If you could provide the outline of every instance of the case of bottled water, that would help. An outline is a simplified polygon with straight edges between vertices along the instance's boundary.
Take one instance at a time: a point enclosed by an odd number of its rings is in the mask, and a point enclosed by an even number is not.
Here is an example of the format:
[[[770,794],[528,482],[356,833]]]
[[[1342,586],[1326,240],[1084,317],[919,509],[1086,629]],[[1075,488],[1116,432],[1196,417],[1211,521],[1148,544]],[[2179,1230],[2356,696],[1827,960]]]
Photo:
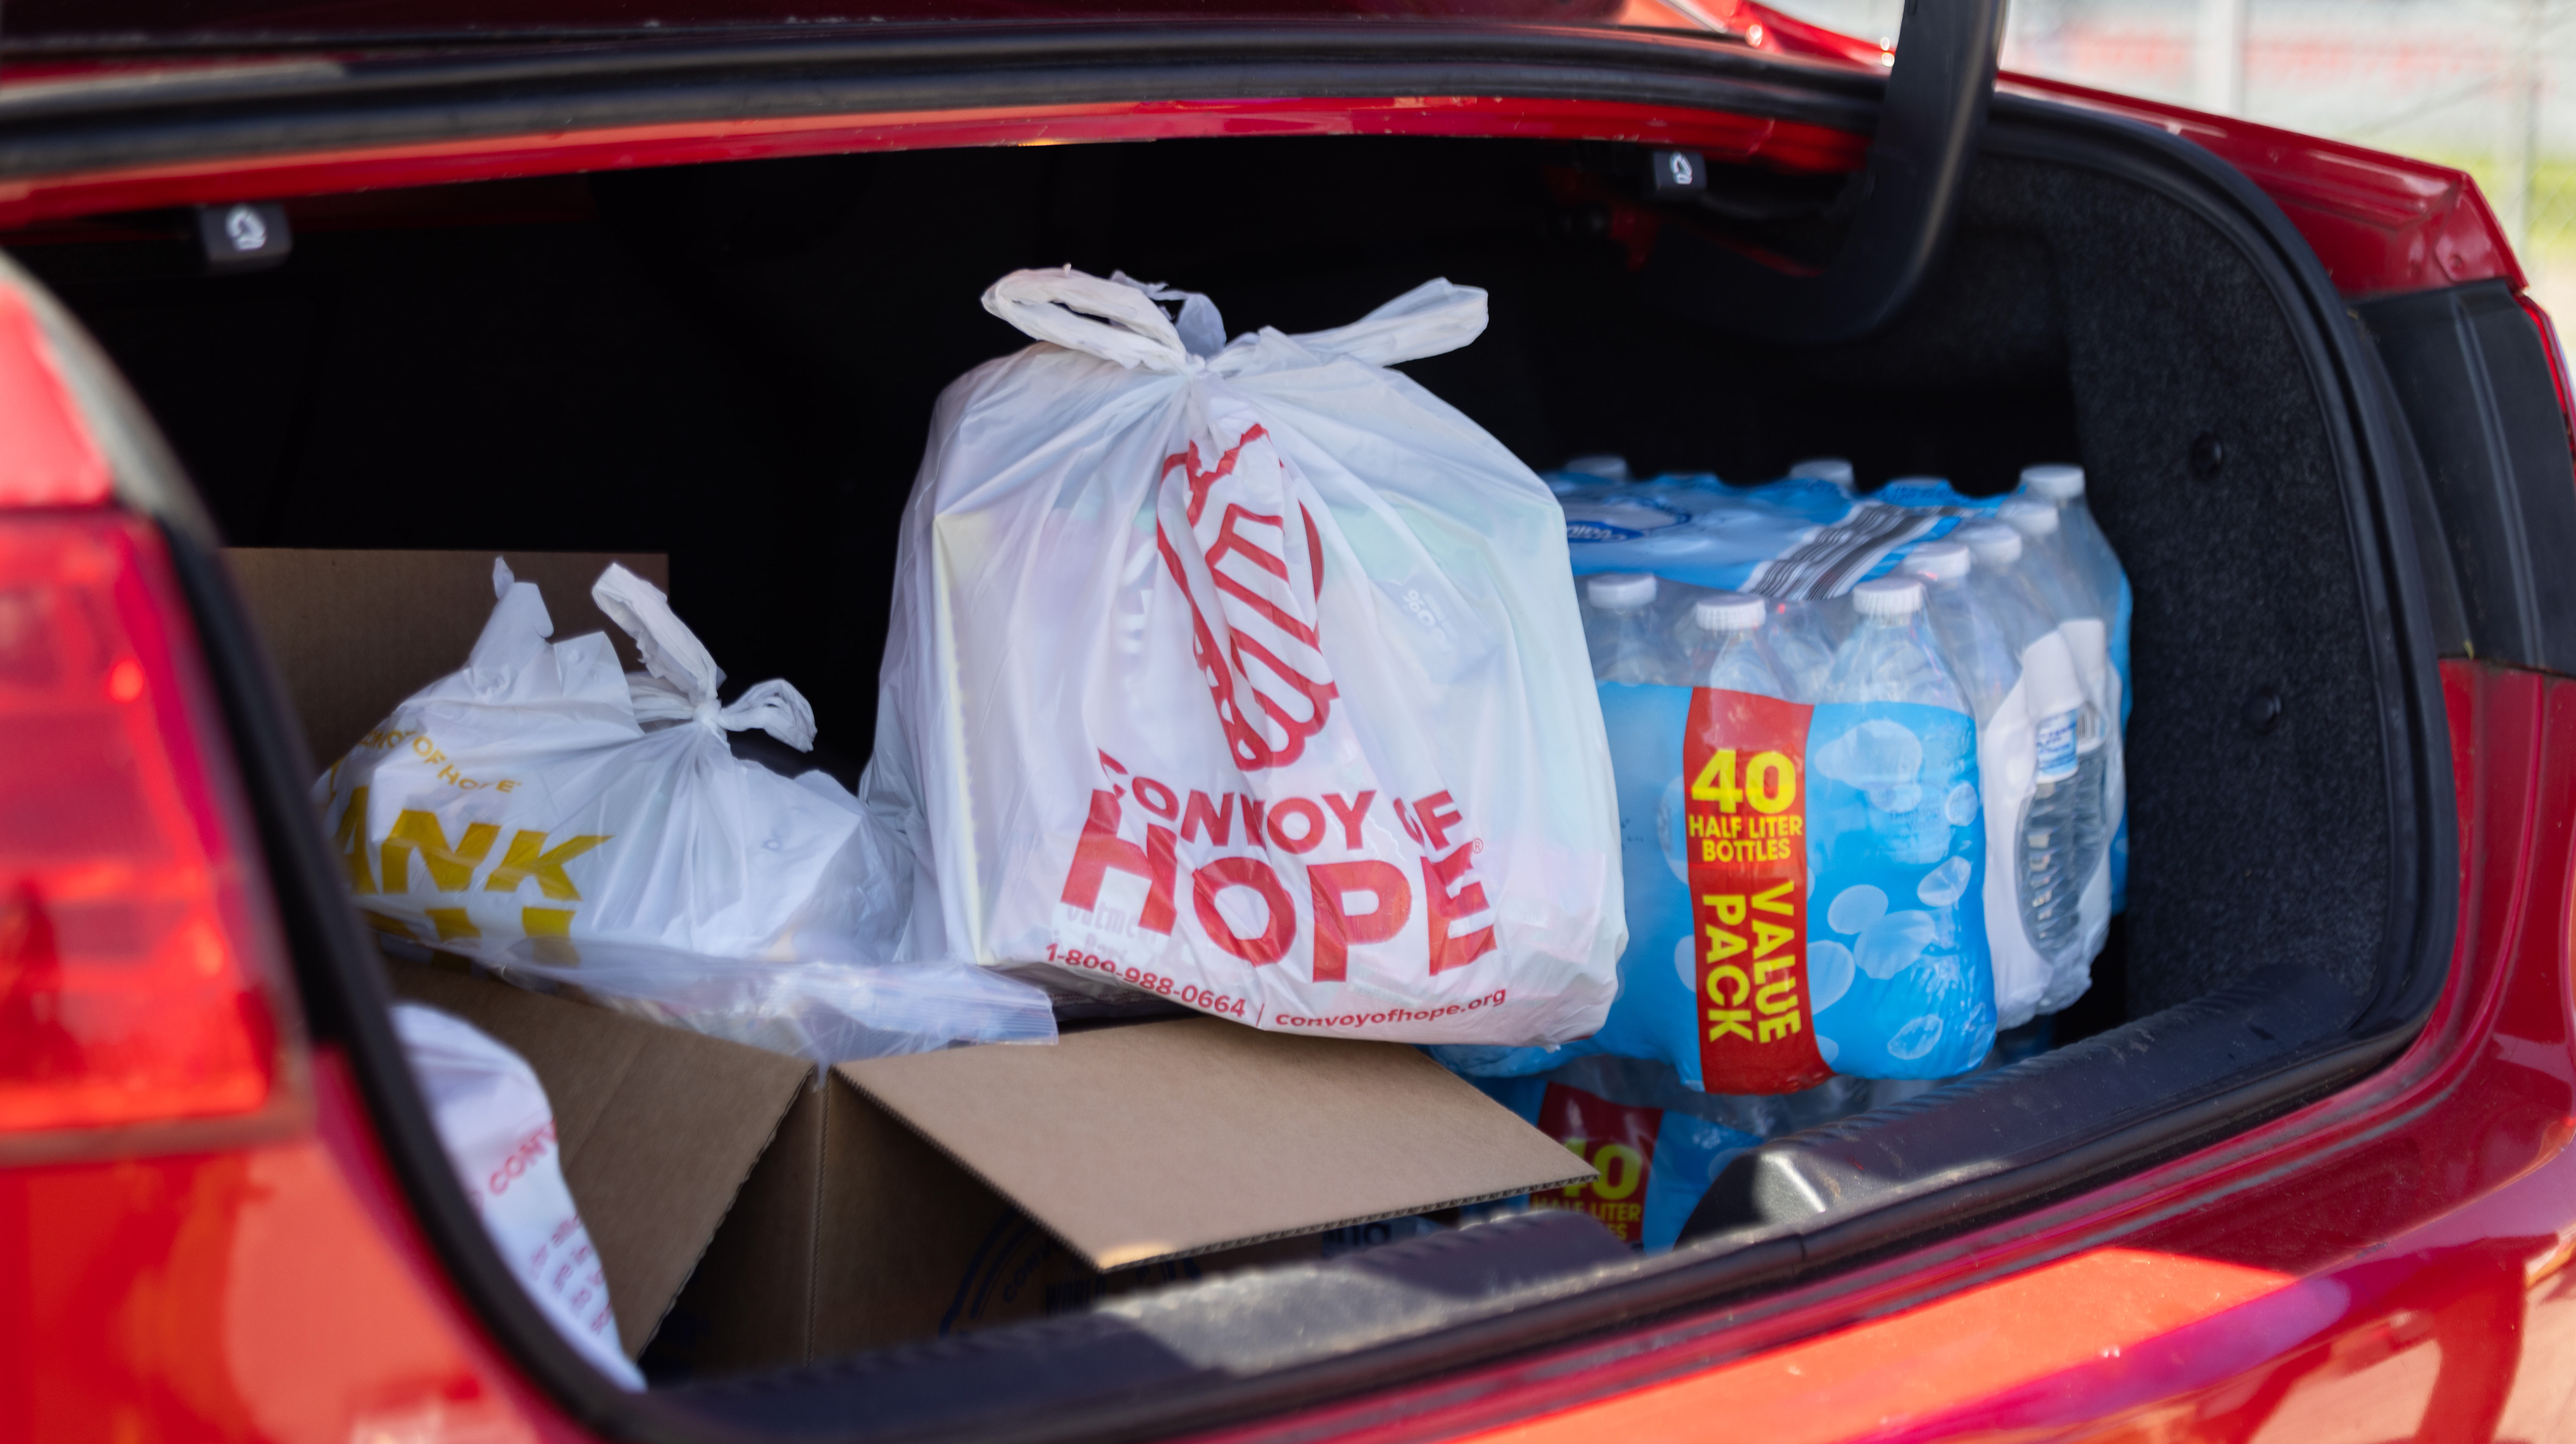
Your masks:
[[[1691,1087],[1718,1093],[1790,1093],[1837,1074],[1884,1080],[1948,1077],[1977,1066],[1998,1027],[2014,1027],[2080,996],[2107,928],[2113,843],[2121,828],[2119,722],[2125,696],[2126,584],[2082,501],[2080,469],[2035,466],[2012,497],[1968,497],[1937,477],[1901,477],[1861,497],[1848,462],[1821,458],[1762,488],[1727,488],[1710,475],[1623,482],[1624,465],[1550,477],[1562,504],[1617,782],[1631,944],[1621,964],[1621,996],[1595,1037],[1554,1049],[1440,1050],[1453,1067],[1487,1076],[1537,1074],[1589,1054],[1663,1061]]]
[[[1717,1094],[1785,1094],[1809,1089],[1838,1073],[1867,1078],[1944,1078],[1973,1068],[1992,1044],[1994,1008],[1982,919],[1985,840],[1978,795],[1975,721],[1931,630],[1921,582],[1891,575],[1861,583],[1839,602],[1850,624],[1837,629],[1820,618],[1838,599],[1711,590],[1641,572],[1588,576],[1580,592],[1617,787],[1631,944],[1622,961],[1621,993],[1600,1033],[1556,1049],[1439,1049],[1453,1067],[1490,1076],[1537,1073],[1591,1052],[1663,1061],[1692,1087]]]

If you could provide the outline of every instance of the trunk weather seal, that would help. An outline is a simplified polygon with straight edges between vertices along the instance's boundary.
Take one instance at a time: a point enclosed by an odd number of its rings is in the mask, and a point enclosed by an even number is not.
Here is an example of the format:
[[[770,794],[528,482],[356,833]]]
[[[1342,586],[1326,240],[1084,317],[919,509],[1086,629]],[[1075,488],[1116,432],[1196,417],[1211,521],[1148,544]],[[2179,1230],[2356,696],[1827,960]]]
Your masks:
[[[2446,730],[2424,607],[2411,565],[2412,533],[2396,484],[2392,433],[2323,269],[2271,201],[2231,167],[2165,132],[2058,103],[1998,95],[1984,150],[2113,172],[2192,208],[2236,242],[2272,283],[2312,364],[2337,445],[2366,604],[2376,615],[2395,854],[2414,863],[2392,879],[2381,988],[2351,1038],[2266,1075],[2050,1159],[1819,1230],[1812,1241],[1767,1236],[1715,1257],[1676,1256],[1618,1283],[1308,1366],[1178,1388],[1072,1424],[1043,1416],[978,1428],[979,1437],[1134,1439],[1242,1422],[1277,1409],[1360,1395],[1443,1371],[1495,1363],[1662,1321],[1675,1325],[1755,1289],[1811,1278],[2004,1212],[2036,1206],[2145,1165],[2141,1149],[2166,1157],[2326,1093],[2392,1058],[2421,1026],[2442,980],[2457,908],[2456,834],[2445,816],[2451,777],[2437,750]],[[215,539],[180,501],[185,484],[166,479],[159,506],[213,665],[278,886],[316,1039],[341,1044],[376,1121],[383,1149],[439,1259],[498,1344],[579,1423],[615,1438],[653,1440],[778,1437],[735,1429],[700,1409],[616,1391],[556,1339],[491,1250],[454,1183],[385,1016],[386,989],[346,902],[304,795],[309,773],[263,652],[211,551]],[[1100,97],[1203,97],[1257,75],[1268,94],[1386,93],[1345,66],[1320,73],[1286,61],[1254,69],[1165,71],[1130,62],[1102,72],[1048,71],[1048,86]],[[1404,80],[1411,93],[1532,94],[1529,77],[1423,60],[1364,72],[1370,81]],[[1663,99],[1675,83],[1606,67],[1548,81],[1601,100]],[[1029,103],[1021,75],[950,85],[915,77],[911,90],[947,105]],[[1735,110],[1763,88],[1731,75],[1699,75],[1680,83],[1694,98],[1665,102]],[[280,147],[345,140],[350,117],[311,112],[277,132]],[[1847,98],[1872,81],[1835,72],[1794,77]],[[1713,1331],[1751,1322],[1738,1313],[1699,1325]],[[0,115],[0,155],[11,155],[13,125]],[[1365,37],[1379,57],[1392,37],[1381,26]],[[1515,51],[1443,35],[1463,51]],[[1630,61],[1655,48],[1622,41]]]
[[[1732,44],[1577,32],[1398,26],[1281,26],[1083,29],[782,45],[576,47],[455,62],[352,61],[335,67],[295,66],[142,93],[61,88],[14,103],[0,91],[0,176],[29,176],[337,149],[582,131],[634,124],[1134,101],[1491,95],[1537,98],[1610,98],[1797,122],[1865,135],[1876,125],[1875,78],[1836,68],[1763,56]]]

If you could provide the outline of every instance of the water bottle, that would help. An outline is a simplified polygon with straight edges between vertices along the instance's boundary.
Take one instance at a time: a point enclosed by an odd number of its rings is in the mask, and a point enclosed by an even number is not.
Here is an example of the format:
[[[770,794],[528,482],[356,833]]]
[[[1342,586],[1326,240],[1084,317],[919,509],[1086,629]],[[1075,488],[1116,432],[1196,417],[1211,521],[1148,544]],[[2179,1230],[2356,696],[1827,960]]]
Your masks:
[[[1831,483],[1848,496],[1856,491],[1855,471],[1850,460],[1836,457],[1823,457],[1802,460],[1792,464],[1786,473],[1787,478],[1824,480]]]
[[[2119,810],[2109,792],[2117,741],[2109,719],[2117,715],[2116,684],[2108,653],[2109,619],[2066,551],[2059,508],[2037,498],[2016,498],[2000,507],[1998,517],[2024,539],[2020,568],[2048,608],[2072,652],[2081,685],[2090,702],[2080,720],[2078,743],[2084,785],[2093,796],[2078,824],[2077,851],[2084,878],[2109,847],[2107,819]]]
[[[2076,907],[2101,843],[2101,720],[2083,686],[2075,658],[2028,574],[2024,534],[2002,522],[1979,522],[1961,528],[1957,534],[1975,559],[1970,585],[2021,660],[2026,702],[2039,758],[2036,776],[2046,778],[2047,804],[2043,806],[2035,783],[2030,822],[2017,834],[2017,888],[2023,899],[2026,931],[2053,968],[2067,968],[2074,960],[2066,940],[2069,930],[2077,943],[2084,941]],[[2033,891],[2047,894],[2047,930],[2037,925]],[[2088,730],[2097,737],[2088,772],[2083,743]],[[2051,751],[2061,739],[2071,744],[2071,759]],[[2072,782],[2053,776],[2072,760]],[[2033,826],[2047,833],[2034,848],[2030,837]]]
[[[2009,526],[1995,520],[1965,523],[1952,537],[1970,550],[1973,566],[1968,586],[2018,655],[2040,637],[2054,632],[2056,621],[2020,566],[2025,550],[2022,536]]]
[[[2063,836],[2044,838],[2037,879],[2027,876],[2024,849],[2036,767],[2030,700],[2022,662],[2023,646],[2036,643],[2062,660],[2055,672],[2065,674],[2063,643],[2033,607],[2021,608],[2018,629],[2010,636],[1970,579],[1985,572],[1967,542],[1952,539],[1918,545],[1905,563],[1928,583],[1927,611],[1974,710],[1988,862],[1985,919],[1990,947],[1999,1026],[2027,1023],[2048,995],[2060,966],[2033,931],[2034,903],[2049,911],[2076,895],[2064,893]],[[2017,553],[2019,535],[1998,524],[1988,545]],[[2051,806],[2062,809],[2067,799],[2052,786]],[[2045,845],[2049,840],[2061,844],[2054,854]],[[2043,813],[2044,827],[2056,821]]]
[[[2002,503],[1995,516],[2024,537],[2022,569],[2061,624],[2077,618],[2104,618],[2104,608],[2067,553],[2058,507],[2036,498],[2018,496]]]
[[[1793,687],[1786,681],[1763,633],[1770,605],[1763,597],[1722,591],[1702,598],[1693,605],[1691,617],[1702,638],[1695,655],[1693,686],[1756,694],[1784,700],[1798,700]]]
[[[2087,712],[2086,697],[2067,649],[2042,643],[2027,652],[2022,679],[2033,724],[2035,763],[2033,789],[2016,831],[2015,879],[2027,938],[2053,969],[2063,969],[2085,939],[2079,908],[2080,893],[2093,865],[2086,832],[2098,833],[2098,813],[2089,805],[2095,795],[2079,762],[2079,719]]]
[[[1680,685],[1654,614],[1660,586],[1655,576],[1643,573],[1608,573],[1587,578],[1584,585],[1586,638],[1596,681],[1637,685]]]
[[[1559,468],[1560,472],[1577,474],[1597,482],[1626,483],[1634,479],[1625,456],[1614,454],[1595,454],[1571,458]]]
[[[1767,613],[1764,634],[1772,659],[1788,691],[1781,694],[1789,700],[1811,702],[1818,699],[1832,665],[1835,643],[1825,617],[1826,604],[1820,601],[1762,599]]]
[[[1925,584],[1912,577],[1891,576],[1861,583],[1849,593],[1858,619],[1854,630],[1837,651],[1820,699],[1829,702],[1914,702],[1969,713],[1969,706],[1934,642],[1924,611]]]
[[[1984,865],[2009,866],[2009,859],[1987,857],[1974,715],[1932,635],[1922,578],[1893,575],[1861,583],[1848,593],[1856,618],[1813,714],[1806,756],[1806,839],[1811,861],[1808,951],[1819,1000],[1815,1026],[1818,1051],[1837,1071],[1872,1078],[1944,1078],[1972,1068],[1990,1047],[1996,1019],[1995,981],[1984,913]]]
[[[1767,620],[1776,603],[1762,597],[1734,592],[1716,592],[1694,602],[1689,616],[1697,637],[1692,647],[1691,684],[1697,688],[1749,694],[1786,701],[1805,700],[1772,649]],[[1657,827],[1674,874],[1688,883],[1686,820],[1682,777],[1676,776],[1667,790]]]
[[[1692,1003],[1677,1020],[1687,1027],[1699,1085],[1710,1093],[1779,1094],[1810,1087],[1828,1077],[1832,1056],[1818,1044],[1812,1009],[1833,999],[1819,993],[1806,946],[1808,845],[1805,829],[1810,709],[1796,702],[1767,641],[1770,599],[1720,591],[1697,599],[1689,613],[1695,640],[1689,709],[1662,822],[1689,910],[1673,961]],[[1632,940],[1639,910],[1631,906]]]
[[[2125,585],[2124,570],[2085,502],[2085,472],[2079,465],[2045,464],[2026,467],[2021,473],[2020,496],[2046,502],[2059,513],[2059,533],[2067,556],[2093,595],[2095,604],[2104,616],[2115,617],[2121,612],[2120,593]]]
[[[1889,576],[1861,583],[1849,593],[1858,619],[1853,633],[1839,648],[1820,700],[1827,703],[1916,703],[1973,716],[1934,640],[1924,610],[1924,583],[1911,577]],[[1928,807],[1908,757],[1918,749],[1901,735],[1902,726],[1866,729],[1867,753],[1848,764],[1847,776],[1868,779],[1869,826],[1891,858],[1903,863],[1938,862],[1950,846],[1949,827],[1938,806]]]
[[[2129,621],[2128,586],[2122,566],[2084,503],[2084,470],[2073,465],[2053,464],[2024,468],[2021,493],[1999,510],[2001,518],[2025,534],[2032,550],[2082,604],[2070,615],[2098,617],[2103,625],[2102,685],[2095,689],[2124,728],[2130,709],[2126,683]],[[2091,669],[2086,640],[2071,637],[2080,663]]]
[[[1964,543],[1945,539],[1916,545],[1905,559],[1905,569],[1927,584],[1926,611],[1934,634],[1981,728],[1992,718],[2021,672],[2016,650],[1968,583],[1974,556]]]

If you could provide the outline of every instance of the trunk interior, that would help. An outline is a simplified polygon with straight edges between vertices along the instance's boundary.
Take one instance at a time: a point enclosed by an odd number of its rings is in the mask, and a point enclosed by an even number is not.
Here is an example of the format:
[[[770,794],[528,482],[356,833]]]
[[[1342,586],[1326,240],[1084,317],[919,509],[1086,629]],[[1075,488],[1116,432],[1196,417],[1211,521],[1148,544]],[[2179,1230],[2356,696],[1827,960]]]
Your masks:
[[[2057,1022],[2054,1054],[2020,1066],[2042,1096],[2195,1087],[2068,1056],[2070,1044],[2253,988],[2298,1044],[2337,1035],[2390,991],[2413,932],[2412,760],[2394,754],[2386,566],[2353,501],[2348,426],[2272,275],[2208,217],[2155,188],[2069,163],[1991,154],[1977,165],[1948,259],[1894,327],[1861,343],[1812,349],[1751,343],[1674,314],[1597,183],[1604,151],[1498,140],[1233,139],[900,153],[676,168],[294,201],[295,254],[273,272],[213,279],[189,273],[152,216],[13,247],[96,334],[160,423],[234,546],[668,552],[675,605],[739,685],[784,675],[814,700],[825,763],[849,780],[868,751],[897,531],[936,394],[959,373],[1025,343],[976,300],[1005,271],[1060,264],[1163,281],[1211,295],[1232,331],[1335,327],[1433,275],[1489,291],[1493,323],[1472,346],[1404,368],[1542,471],[1583,453],[1620,453],[1638,475],[1700,470],[1751,483],[1817,453],[1850,456],[1865,488],[1901,473],[1944,474],[1975,495],[2007,490],[2024,463],[2080,460],[2093,506],[2134,586],[2128,902],[2087,996]],[[1935,1093],[1888,1127],[1939,1119]],[[1976,1144],[1997,1157],[2047,1138]],[[1835,1126],[1865,1138],[1875,1114]]]

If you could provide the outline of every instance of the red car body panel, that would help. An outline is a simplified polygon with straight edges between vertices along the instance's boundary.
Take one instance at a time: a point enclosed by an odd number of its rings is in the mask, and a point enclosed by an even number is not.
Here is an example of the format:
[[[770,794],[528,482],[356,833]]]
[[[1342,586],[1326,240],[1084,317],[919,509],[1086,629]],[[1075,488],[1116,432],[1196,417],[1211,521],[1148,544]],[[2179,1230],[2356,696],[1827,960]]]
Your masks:
[[[2239,169],[2277,203],[2308,242],[2343,295],[2356,298],[2502,278],[2519,290],[2527,283],[2480,191],[2465,172],[2228,117],[2215,116],[2023,75],[2005,74],[1998,89],[2069,103],[2151,124],[2205,148]]]
[[[2462,907],[2452,968],[2427,1027],[2397,1062],[2328,1098],[2146,1171],[1897,1257],[1701,1315],[1232,1432],[1242,1443],[1312,1437],[1639,1440],[1740,1434],[1770,1443],[1869,1437],[2252,1439],[2268,1422],[2301,1435],[2347,1418],[2378,1438],[2576,1437],[2576,965],[2576,682],[2460,660],[2442,666],[2460,813]],[[0,1438],[546,1441],[587,1437],[519,1377],[445,1278],[390,1175],[345,1062],[324,1048],[307,1061],[309,1108],[285,1135],[249,1146],[0,1168]],[[1818,128],[1625,104],[1490,98],[1130,104],[644,127],[21,179],[0,190],[0,225],[69,218],[107,209],[834,150],[1293,132],[1651,138],[1804,171],[1857,167],[1866,139]],[[2351,297],[2520,275],[2475,187],[2458,171],[2015,76],[2009,88],[2129,115],[2186,136],[2239,166],[2282,205]],[[0,509],[102,501],[102,450],[66,418],[60,372],[16,297],[0,297]],[[1817,55],[1835,44],[1748,5],[1724,13],[1767,30],[1757,43]],[[1838,38],[1838,63],[1867,64],[1876,51]]]
[[[467,1441],[524,1444],[589,1437],[564,1422],[493,1349],[442,1275],[375,1143],[367,1113],[344,1064],[326,1049],[312,1060],[312,1126],[298,1137],[239,1150],[0,1169],[0,1234],[13,1244],[0,1263],[0,1344],[17,1384],[0,1392],[0,1437],[19,1440]]]

